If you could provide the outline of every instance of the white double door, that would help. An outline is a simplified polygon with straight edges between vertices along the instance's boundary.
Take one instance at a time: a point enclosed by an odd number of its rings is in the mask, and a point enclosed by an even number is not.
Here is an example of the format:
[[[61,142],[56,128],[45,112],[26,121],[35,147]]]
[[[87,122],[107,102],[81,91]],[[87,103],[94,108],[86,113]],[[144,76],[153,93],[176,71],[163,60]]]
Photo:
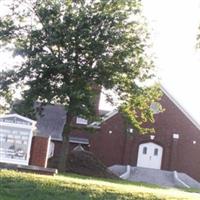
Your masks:
[[[162,160],[163,148],[161,146],[151,142],[147,142],[149,143],[144,143],[139,145],[138,156],[137,162],[137,166],[140,167],[156,169],[160,169],[161,167]]]

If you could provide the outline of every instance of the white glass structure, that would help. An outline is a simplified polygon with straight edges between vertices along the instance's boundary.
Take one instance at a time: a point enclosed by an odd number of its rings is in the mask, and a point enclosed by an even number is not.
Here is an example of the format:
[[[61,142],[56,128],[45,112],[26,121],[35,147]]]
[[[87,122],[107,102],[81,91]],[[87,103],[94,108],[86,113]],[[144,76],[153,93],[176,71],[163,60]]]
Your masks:
[[[16,114],[10,114],[12,115],[7,115],[0,117],[0,162],[16,164],[19,164],[28,165],[30,156],[30,152],[32,139],[33,130],[36,122],[27,118],[21,116]]]

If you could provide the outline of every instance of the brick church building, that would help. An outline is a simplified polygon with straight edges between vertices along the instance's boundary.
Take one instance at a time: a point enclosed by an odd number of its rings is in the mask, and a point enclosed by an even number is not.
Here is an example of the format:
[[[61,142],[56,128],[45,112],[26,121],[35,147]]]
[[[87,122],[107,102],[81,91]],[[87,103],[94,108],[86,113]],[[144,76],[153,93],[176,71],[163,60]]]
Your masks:
[[[155,123],[150,125],[155,128],[155,134],[140,135],[134,130],[125,126],[124,119],[118,111],[114,110],[105,114],[101,123],[97,123],[89,124],[95,127],[95,132],[89,133],[85,130],[77,129],[72,132],[69,139],[71,149],[81,148],[93,152],[105,165],[110,166],[115,164],[136,166],[163,170],[184,172],[200,182],[200,126],[168,92],[162,88],[164,94],[160,102],[165,109],[165,111],[161,113],[157,112],[156,108],[156,104],[151,106],[155,111]],[[43,116],[38,118],[37,123],[37,133],[33,133],[33,135],[28,154],[29,164],[41,166],[45,167],[55,165],[59,158],[59,153],[61,148],[62,132],[65,120],[65,110],[60,106],[55,106],[49,105],[45,107]],[[87,120],[78,117],[73,121],[79,126],[88,126]]]

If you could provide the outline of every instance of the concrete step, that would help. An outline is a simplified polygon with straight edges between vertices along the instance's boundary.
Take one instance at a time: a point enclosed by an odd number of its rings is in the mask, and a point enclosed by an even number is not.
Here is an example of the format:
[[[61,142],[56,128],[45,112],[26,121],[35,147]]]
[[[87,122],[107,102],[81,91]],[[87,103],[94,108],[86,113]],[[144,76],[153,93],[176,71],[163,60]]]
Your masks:
[[[131,167],[131,172],[129,177],[128,180],[136,182],[143,182],[147,183],[156,184],[161,186],[170,187],[174,187],[176,186],[176,182],[174,179],[173,172],[161,170],[145,168],[137,167]]]
[[[180,172],[162,170],[146,168],[136,167],[130,166],[128,167],[124,165],[114,165],[108,168],[115,174],[120,177],[127,180],[135,182],[141,182],[159,185],[159,186],[170,187],[178,187],[193,188],[200,189],[200,183],[191,177],[184,173],[178,173]]]
[[[11,164],[5,163],[0,163],[0,170],[3,169],[8,169],[20,171],[25,172],[30,172],[39,174],[48,175],[53,175],[57,174],[57,169],[49,168],[47,168],[31,165],[26,166],[24,165]]]
[[[124,165],[115,165],[108,167],[109,170],[116,175],[119,176],[126,172],[126,166]]]
[[[200,189],[200,183],[191,177],[184,173],[178,173],[178,175],[179,179],[185,183],[192,188],[195,188]]]

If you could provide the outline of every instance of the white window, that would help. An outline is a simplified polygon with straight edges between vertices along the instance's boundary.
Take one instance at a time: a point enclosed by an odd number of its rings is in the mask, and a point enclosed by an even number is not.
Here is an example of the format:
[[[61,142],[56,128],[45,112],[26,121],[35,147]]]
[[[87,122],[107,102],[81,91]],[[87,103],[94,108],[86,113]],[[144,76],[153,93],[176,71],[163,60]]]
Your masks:
[[[158,102],[154,102],[150,105],[150,109],[154,112],[152,113],[156,114],[160,113],[161,109],[161,107],[159,103]]]
[[[16,133],[17,128],[8,127],[2,126],[0,129],[0,161],[4,161],[4,160],[9,162],[9,160],[12,162],[16,161],[26,162],[28,158],[27,159],[28,154],[28,150],[30,141],[31,134],[30,130],[26,129],[28,130],[18,128],[17,135],[16,135],[15,131]]]
[[[179,139],[179,134],[175,133],[173,135],[173,139]]]
[[[80,117],[77,117],[76,120],[77,125],[78,124],[87,125],[88,124],[88,120],[85,119]]]
[[[49,158],[53,157],[55,148],[55,144],[53,142],[50,142],[49,146],[50,145],[48,154],[48,158]]]
[[[143,147],[143,154],[147,154],[147,147]]]
[[[154,151],[154,156],[158,156],[158,148],[155,148]]]
[[[73,150],[76,151],[84,151],[84,149],[82,145],[80,144],[79,143],[76,147],[75,146]]]
[[[16,164],[19,164],[28,165],[29,161],[31,144],[32,140],[32,132],[35,126],[35,121],[29,119],[19,115],[15,114],[9,114],[11,115],[6,115],[2,117],[0,117],[0,162]]]

